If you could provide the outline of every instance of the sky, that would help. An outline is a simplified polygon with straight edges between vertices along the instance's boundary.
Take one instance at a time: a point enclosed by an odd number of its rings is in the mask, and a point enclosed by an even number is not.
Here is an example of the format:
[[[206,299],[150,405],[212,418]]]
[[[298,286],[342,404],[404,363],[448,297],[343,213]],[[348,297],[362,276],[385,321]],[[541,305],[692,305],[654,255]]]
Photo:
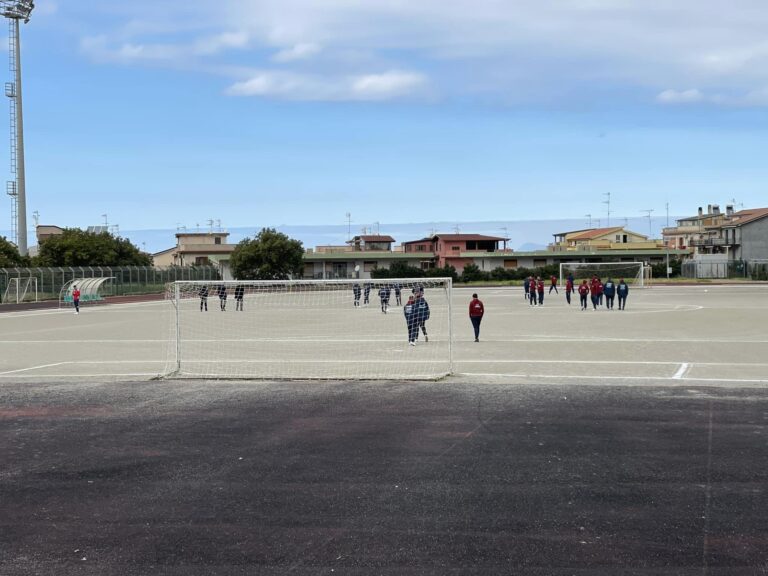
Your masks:
[[[108,222],[123,231],[194,229],[214,219],[227,228],[259,229],[264,226],[339,226],[345,240],[349,213],[355,231],[381,223],[520,221],[556,219],[637,219],[653,209],[653,218],[693,215],[701,205],[734,203],[737,208],[767,206],[768,82],[768,13],[762,0],[279,0],[181,0],[114,2],[99,0],[38,0],[30,22],[22,27],[28,220],[31,233],[35,210],[41,223],[80,227]],[[10,228],[10,199],[0,197],[0,235]],[[559,230],[547,230],[541,243]]]

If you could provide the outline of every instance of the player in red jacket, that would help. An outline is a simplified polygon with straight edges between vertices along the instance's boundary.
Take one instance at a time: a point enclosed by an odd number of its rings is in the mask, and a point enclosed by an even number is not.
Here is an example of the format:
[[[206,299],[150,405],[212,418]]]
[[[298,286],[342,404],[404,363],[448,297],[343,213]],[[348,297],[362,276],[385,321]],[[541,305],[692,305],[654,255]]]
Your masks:
[[[538,305],[543,307],[544,295],[544,281],[539,276],[536,283],[536,287],[538,295]]]
[[[568,304],[570,305],[571,303],[571,294],[574,290],[573,281],[572,277],[569,276],[566,281],[566,299]]]
[[[480,325],[484,312],[484,306],[481,300],[479,300],[478,296],[475,292],[469,305],[469,316],[474,329],[475,338],[475,342],[479,342]]]
[[[595,277],[592,282],[590,286],[591,302],[592,300],[593,308],[595,311],[599,302],[599,295],[602,290],[602,285],[600,281]]]
[[[549,293],[550,295],[553,289],[557,294],[558,292],[557,284],[558,278],[554,275],[552,275],[550,279],[550,284]]]
[[[81,293],[76,284],[73,286],[72,295],[73,302],[75,309],[75,314],[79,314],[79,305]]]
[[[580,297],[581,310],[587,310],[587,297],[590,292],[590,287],[587,283],[587,281],[585,278],[579,286],[578,290]]]

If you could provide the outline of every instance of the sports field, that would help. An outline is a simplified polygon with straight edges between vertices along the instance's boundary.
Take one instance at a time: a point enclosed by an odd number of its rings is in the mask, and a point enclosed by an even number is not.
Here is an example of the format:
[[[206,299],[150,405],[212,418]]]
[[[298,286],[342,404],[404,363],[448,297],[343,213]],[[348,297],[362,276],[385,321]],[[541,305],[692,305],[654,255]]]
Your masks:
[[[626,311],[583,311],[553,293],[542,307],[529,307],[518,288],[476,288],[487,309],[479,343],[475,343],[466,310],[472,290],[454,289],[454,375],[441,380],[152,380],[175,354],[170,306],[163,302],[84,308],[80,316],[66,310],[0,314],[0,575],[244,575],[248,574],[457,575],[768,575],[768,288],[760,286],[664,287],[631,291]],[[373,305],[350,313],[365,334],[376,330],[388,356],[416,363],[433,346],[446,346],[437,320],[429,342],[411,348],[383,328],[403,321],[400,314],[383,314]],[[277,363],[330,353],[329,343],[293,339],[289,325],[248,339],[255,345],[271,339],[269,352]],[[211,307],[198,344],[203,346],[228,314]],[[329,340],[349,349],[346,332],[328,329]],[[392,369],[374,362],[371,371]],[[346,364],[369,360],[345,357]]]
[[[521,288],[477,288],[486,308],[480,343],[475,343],[466,310],[473,289],[453,289],[454,378],[499,379],[512,382],[536,380],[644,381],[651,380],[729,384],[768,384],[768,286],[713,286],[705,288],[685,286],[632,290],[625,310],[580,311],[577,297],[569,308],[562,294],[546,294],[543,307],[531,307],[524,301]],[[196,357],[214,366],[196,366],[202,372],[254,360],[247,347],[261,351],[266,376],[287,373],[304,379],[333,373],[329,364],[357,365],[354,374],[399,375],[396,366],[434,358],[430,350],[447,347],[447,327],[438,319],[447,309],[433,310],[431,341],[415,351],[408,348],[404,318],[397,308],[384,317],[374,297],[367,308],[353,309],[351,305],[343,314],[320,307],[300,311],[316,326],[308,338],[305,327],[292,325],[285,312],[259,308],[246,302],[246,312],[237,313],[231,298],[226,312],[219,311],[216,299],[211,297],[209,313],[189,316],[195,327],[188,328]],[[80,315],[61,310],[0,314],[0,380],[32,380],[40,378],[78,378],[142,379],[155,376],[175,367],[173,308],[166,301],[84,308]]]

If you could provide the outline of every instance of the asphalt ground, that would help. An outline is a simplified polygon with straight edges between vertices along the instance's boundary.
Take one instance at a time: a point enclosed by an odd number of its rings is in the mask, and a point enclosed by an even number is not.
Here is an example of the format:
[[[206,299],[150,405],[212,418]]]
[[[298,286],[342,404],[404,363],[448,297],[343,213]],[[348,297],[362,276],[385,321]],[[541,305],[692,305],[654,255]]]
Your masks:
[[[465,308],[472,290],[454,290],[454,375],[441,381],[148,380],[165,369],[172,350],[168,307],[161,302],[93,307],[76,316],[67,310],[0,314],[0,574],[191,574],[593,574],[768,575],[768,371],[768,289],[755,287],[661,288],[632,292],[626,311],[581,311],[557,295],[535,309],[524,303],[519,289],[478,289],[487,311],[479,343],[474,343]],[[386,335],[391,356],[406,364],[442,348],[439,336],[406,352],[392,318],[370,308],[354,311],[362,329]],[[313,350],[332,354],[317,338],[300,341],[282,336],[291,346],[269,348],[284,364]],[[221,327],[229,312],[199,318]],[[381,366],[359,358],[360,369],[381,373]],[[345,340],[329,330],[328,340]]]
[[[478,384],[451,382],[237,382],[165,381],[74,384],[4,383],[0,389],[0,572],[4,575],[216,575],[265,574],[442,575],[447,574],[618,575],[760,575],[768,573],[768,397],[764,388],[558,384]]]

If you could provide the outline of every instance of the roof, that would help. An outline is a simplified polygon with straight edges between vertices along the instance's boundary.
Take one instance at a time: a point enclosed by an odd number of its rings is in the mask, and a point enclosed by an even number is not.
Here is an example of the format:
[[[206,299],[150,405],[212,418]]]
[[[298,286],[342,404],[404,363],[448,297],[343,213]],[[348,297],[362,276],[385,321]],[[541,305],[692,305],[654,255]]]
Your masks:
[[[388,235],[359,235],[361,236],[356,236],[349,242],[353,242],[356,238],[365,242],[395,242],[394,238]]]
[[[453,241],[508,241],[510,238],[483,235],[479,234],[435,234],[433,236],[414,241],[402,242],[402,244],[411,244],[427,242],[433,242],[439,239],[439,240],[452,242]]]
[[[759,208],[755,209],[742,210],[733,214],[731,220],[723,223],[722,227],[735,226],[740,226],[763,218],[768,216],[768,208]]]
[[[571,237],[567,240],[589,240],[597,238],[616,231],[623,230],[623,227],[610,227],[604,228],[590,229],[579,233]]]
[[[304,254],[304,261],[329,261],[333,260],[340,261],[366,261],[389,260],[416,260],[421,261],[434,259],[434,255],[430,252],[403,252],[373,251],[369,252],[359,251],[353,252],[333,252],[323,253],[313,252]]]

